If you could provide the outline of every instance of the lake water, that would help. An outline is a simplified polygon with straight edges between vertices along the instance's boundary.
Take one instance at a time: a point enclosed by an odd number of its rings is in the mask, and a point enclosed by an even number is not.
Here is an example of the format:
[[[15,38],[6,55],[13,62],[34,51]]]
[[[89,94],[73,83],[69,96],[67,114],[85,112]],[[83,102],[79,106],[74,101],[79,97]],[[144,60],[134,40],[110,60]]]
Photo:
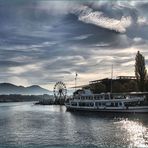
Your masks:
[[[129,115],[121,115],[103,114],[76,112],[75,113],[67,112],[64,106],[45,106],[35,105],[31,102],[23,102],[19,103],[0,103],[0,148],[48,148],[83,148],[112,147],[148,147],[148,114],[135,115],[137,114]]]

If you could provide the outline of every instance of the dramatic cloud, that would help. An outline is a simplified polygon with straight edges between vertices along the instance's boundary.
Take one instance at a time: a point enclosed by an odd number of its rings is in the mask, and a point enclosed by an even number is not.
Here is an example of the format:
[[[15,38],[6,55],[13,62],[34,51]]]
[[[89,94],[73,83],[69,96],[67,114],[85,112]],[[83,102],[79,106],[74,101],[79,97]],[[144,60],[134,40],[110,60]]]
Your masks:
[[[145,17],[139,16],[137,22],[139,25],[148,25],[148,21]]]
[[[116,31],[122,33],[126,32],[126,28],[127,28],[131,25],[132,21],[130,16],[126,17],[122,16],[121,19],[118,20],[113,18],[106,17],[102,12],[98,11],[93,11],[93,9],[92,9],[87,6],[83,6],[79,8],[74,10],[73,13],[77,13],[79,18],[78,18],[79,20],[84,22],[87,23],[93,24],[100,27]]]
[[[124,1],[85,1],[59,1],[37,0],[31,0],[11,1],[1,0],[0,3],[0,76],[0,82],[10,82],[19,85],[26,85],[38,84],[52,90],[54,84],[58,81],[64,81],[68,87],[74,86],[74,81],[75,73],[78,72],[78,85],[90,83],[89,81],[106,77],[110,77],[112,62],[114,66],[114,77],[121,75],[134,75],[134,62],[137,51],[140,50],[144,55],[146,59],[146,65],[148,62],[148,50],[147,52],[148,44],[148,17],[147,12],[148,6],[148,2]]]

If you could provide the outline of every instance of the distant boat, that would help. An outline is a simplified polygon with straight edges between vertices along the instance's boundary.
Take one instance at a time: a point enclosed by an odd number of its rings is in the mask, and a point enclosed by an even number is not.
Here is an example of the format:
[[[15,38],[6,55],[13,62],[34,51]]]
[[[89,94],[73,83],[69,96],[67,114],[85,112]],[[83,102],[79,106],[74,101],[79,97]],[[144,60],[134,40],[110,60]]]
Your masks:
[[[123,113],[148,113],[148,104],[145,103],[145,99],[146,99],[145,95],[142,93],[132,93],[126,94],[126,93],[114,96],[110,93],[92,94],[90,90],[83,90],[83,93],[81,90],[81,93],[73,95],[73,97],[68,99],[67,100],[65,104],[67,110],[72,111],[89,111],[102,112],[106,112]]]

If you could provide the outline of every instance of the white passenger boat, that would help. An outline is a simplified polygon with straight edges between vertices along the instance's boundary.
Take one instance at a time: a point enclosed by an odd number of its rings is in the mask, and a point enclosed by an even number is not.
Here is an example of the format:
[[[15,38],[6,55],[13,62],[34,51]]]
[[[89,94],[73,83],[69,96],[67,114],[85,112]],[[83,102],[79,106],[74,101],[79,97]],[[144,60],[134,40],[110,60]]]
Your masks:
[[[74,97],[67,99],[67,100],[65,104],[67,110],[74,111],[88,111],[107,112],[112,112],[129,113],[148,113],[148,105],[146,102],[146,97],[142,94],[144,93],[131,93],[123,95],[113,95],[109,93],[93,94],[88,90],[82,90],[84,91],[78,94],[72,96]]]

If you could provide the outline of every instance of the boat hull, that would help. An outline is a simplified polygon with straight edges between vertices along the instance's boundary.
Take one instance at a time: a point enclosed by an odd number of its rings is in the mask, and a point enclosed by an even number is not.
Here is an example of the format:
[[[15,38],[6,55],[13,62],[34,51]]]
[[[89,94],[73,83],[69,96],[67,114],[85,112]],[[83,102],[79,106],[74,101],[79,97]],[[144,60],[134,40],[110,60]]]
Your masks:
[[[78,107],[66,106],[67,110],[70,111],[83,111],[98,112],[104,112],[108,113],[106,112],[115,113],[148,113],[148,106],[136,107],[121,108],[120,109],[116,108],[112,109],[114,108],[110,109],[112,108],[101,108],[87,107]]]

